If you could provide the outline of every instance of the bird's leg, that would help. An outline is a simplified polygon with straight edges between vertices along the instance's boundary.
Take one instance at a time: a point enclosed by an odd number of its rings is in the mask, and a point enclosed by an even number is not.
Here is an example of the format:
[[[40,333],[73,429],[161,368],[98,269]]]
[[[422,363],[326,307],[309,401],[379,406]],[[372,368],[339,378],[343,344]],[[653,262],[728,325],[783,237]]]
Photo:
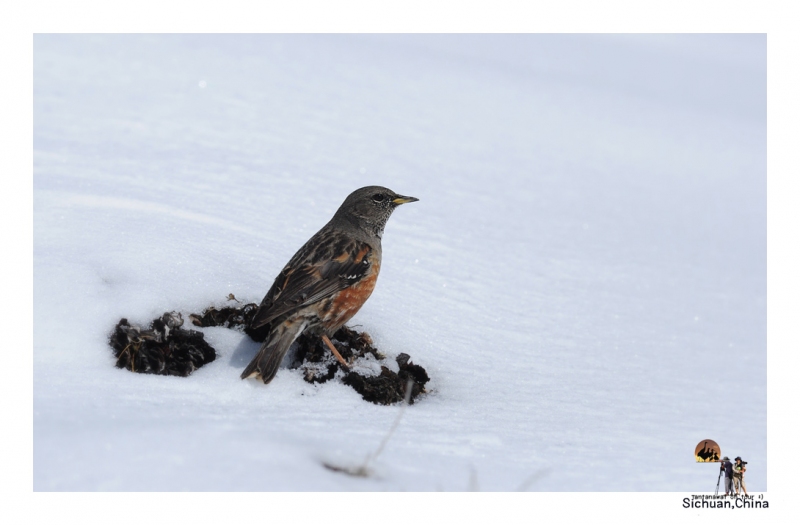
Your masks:
[[[339,362],[345,369],[349,369],[349,366],[330,340],[324,333],[322,339],[326,346],[331,350],[333,354]]]

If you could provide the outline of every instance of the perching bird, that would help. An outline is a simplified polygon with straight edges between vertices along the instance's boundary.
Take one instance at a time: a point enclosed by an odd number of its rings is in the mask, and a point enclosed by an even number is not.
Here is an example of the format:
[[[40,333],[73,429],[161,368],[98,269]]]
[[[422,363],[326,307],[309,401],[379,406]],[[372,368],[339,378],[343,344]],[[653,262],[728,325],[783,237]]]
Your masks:
[[[381,264],[381,239],[386,222],[396,207],[402,204],[417,201],[417,198],[399,195],[384,187],[370,186],[356,190],[348,196],[330,221],[305,243],[278,275],[262,302],[250,325],[251,331],[268,327],[269,333],[256,356],[241,374],[242,379],[254,377],[268,383],[273,379],[281,362],[292,343],[303,333],[318,334],[341,362],[345,364],[329,338],[361,308],[374,289]]]

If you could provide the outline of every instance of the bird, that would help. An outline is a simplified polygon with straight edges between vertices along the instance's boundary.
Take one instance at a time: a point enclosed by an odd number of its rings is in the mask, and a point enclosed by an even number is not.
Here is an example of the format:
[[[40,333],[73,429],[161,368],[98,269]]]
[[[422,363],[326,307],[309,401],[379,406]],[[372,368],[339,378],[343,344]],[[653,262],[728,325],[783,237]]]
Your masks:
[[[241,374],[241,379],[256,378],[266,384],[273,379],[286,353],[294,341],[304,333],[319,337],[345,367],[346,363],[331,342],[330,337],[359,311],[374,290],[382,262],[381,241],[386,223],[393,212],[400,205],[417,201],[417,198],[400,195],[383,186],[366,186],[350,193],[328,223],[309,239],[295,254],[279,273],[250,322],[250,332],[264,331],[267,335],[258,352]]]

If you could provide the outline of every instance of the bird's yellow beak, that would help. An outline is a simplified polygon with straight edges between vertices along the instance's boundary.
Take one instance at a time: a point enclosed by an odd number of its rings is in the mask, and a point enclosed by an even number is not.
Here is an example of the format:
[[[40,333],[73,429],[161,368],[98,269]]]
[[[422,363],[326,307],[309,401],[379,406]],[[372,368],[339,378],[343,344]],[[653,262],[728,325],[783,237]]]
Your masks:
[[[398,205],[413,202],[420,200],[418,198],[398,195],[392,201],[393,203]]]

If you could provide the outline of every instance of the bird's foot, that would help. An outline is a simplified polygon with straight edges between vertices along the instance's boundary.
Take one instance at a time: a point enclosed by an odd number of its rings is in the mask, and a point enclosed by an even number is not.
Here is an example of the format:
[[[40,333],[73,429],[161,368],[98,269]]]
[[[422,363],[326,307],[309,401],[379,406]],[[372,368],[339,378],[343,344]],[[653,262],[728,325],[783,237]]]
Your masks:
[[[323,334],[322,339],[325,344],[331,351],[336,358],[342,366],[347,370],[350,368],[348,364],[327,336]]]

